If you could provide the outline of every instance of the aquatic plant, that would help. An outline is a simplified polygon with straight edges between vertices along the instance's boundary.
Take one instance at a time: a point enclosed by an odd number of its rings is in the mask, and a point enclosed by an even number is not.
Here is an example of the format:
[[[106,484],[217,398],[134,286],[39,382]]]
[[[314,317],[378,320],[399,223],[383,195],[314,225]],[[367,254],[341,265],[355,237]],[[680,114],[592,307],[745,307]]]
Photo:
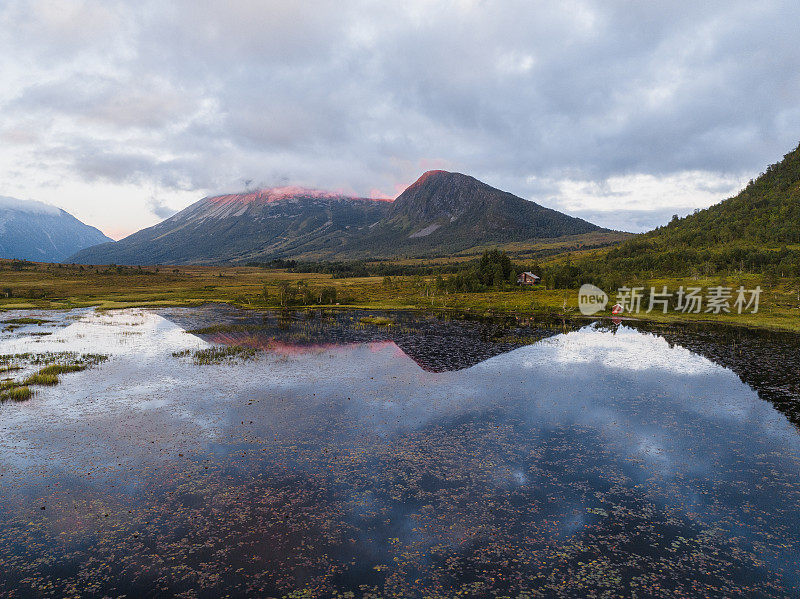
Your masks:
[[[30,352],[14,354],[4,354],[0,355],[0,365],[5,364],[17,364],[22,363],[35,366],[61,363],[65,364],[72,363],[84,363],[90,365],[95,365],[109,358],[104,354],[80,354],[76,352],[66,352],[54,352],[34,353]]]
[[[4,324],[11,325],[22,325],[31,324],[40,325],[51,322],[49,320],[36,318],[24,317],[19,318],[14,318],[2,321]]]
[[[15,386],[5,390],[0,390],[0,402],[7,401],[24,401],[29,399],[33,394],[32,390],[26,386]]]
[[[247,360],[254,358],[257,353],[257,349],[235,345],[230,346],[216,347],[195,351],[193,354],[193,362],[198,365],[203,365],[220,364],[226,361],[237,359]]]
[[[188,333],[196,335],[220,333],[232,332],[251,331],[255,329],[262,328],[254,324],[219,324],[188,330]]]
[[[71,372],[77,372],[85,370],[89,365],[85,362],[79,362],[81,363],[61,364],[54,364],[39,370],[38,374],[43,376],[54,375],[58,376],[58,375]]]
[[[381,316],[367,316],[360,319],[360,322],[364,324],[368,324],[380,326],[392,326],[395,324],[393,319],[389,317]]]
[[[59,384],[59,375],[67,373],[83,371],[108,359],[108,355],[98,354],[78,354],[74,352],[56,352],[58,353],[0,355],[0,372],[5,372],[21,370],[20,362],[29,366],[45,364],[45,366],[21,381],[9,380],[0,382],[0,401],[12,400],[21,401],[28,399],[33,395],[30,386],[53,386]],[[60,364],[56,361],[60,359]]]
[[[25,386],[31,385],[52,386],[58,384],[59,380],[58,376],[54,374],[42,374],[38,372],[32,375],[31,375],[24,380],[22,384]]]

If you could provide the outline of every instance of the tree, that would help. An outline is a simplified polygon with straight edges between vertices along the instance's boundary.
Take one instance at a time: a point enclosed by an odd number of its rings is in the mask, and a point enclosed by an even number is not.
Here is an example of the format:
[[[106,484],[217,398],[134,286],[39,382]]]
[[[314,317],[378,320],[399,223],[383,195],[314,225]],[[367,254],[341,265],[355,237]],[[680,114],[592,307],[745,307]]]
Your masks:
[[[494,263],[494,270],[492,278],[492,285],[497,289],[503,289],[505,286],[505,281],[506,281],[503,270],[502,264],[498,263]]]
[[[508,280],[513,271],[513,266],[506,252],[495,248],[491,250],[486,250],[479,261],[477,274],[478,278],[483,285],[490,286],[495,285],[497,280],[502,285],[504,281]],[[495,276],[499,267],[500,276]]]
[[[337,299],[337,291],[335,287],[331,286],[327,286],[322,288],[320,295],[320,304],[335,304]]]
[[[285,280],[278,281],[278,296],[279,302],[282,307],[287,307],[296,300],[298,288],[290,283],[292,282]]]

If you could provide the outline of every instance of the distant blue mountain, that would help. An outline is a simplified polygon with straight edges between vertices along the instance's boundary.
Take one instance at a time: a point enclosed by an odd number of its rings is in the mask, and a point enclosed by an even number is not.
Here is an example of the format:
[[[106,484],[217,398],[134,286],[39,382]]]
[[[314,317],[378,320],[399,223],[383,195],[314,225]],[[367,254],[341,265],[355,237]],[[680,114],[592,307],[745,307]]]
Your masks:
[[[0,258],[22,259],[43,262],[61,262],[81,249],[111,240],[96,228],[86,225],[62,209],[36,201],[28,201],[0,196]]]

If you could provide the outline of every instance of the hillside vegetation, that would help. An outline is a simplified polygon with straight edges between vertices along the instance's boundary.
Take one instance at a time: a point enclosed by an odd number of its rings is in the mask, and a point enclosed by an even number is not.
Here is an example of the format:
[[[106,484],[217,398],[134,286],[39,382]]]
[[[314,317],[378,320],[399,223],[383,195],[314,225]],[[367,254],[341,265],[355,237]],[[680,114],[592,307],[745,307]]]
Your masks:
[[[623,272],[642,272],[649,271],[684,274],[711,274],[725,271],[774,273],[778,275],[800,275],[800,145],[778,162],[770,166],[737,195],[711,207],[683,218],[674,218],[669,224],[624,243],[608,252],[603,265],[597,265],[600,270],[612,269]]]

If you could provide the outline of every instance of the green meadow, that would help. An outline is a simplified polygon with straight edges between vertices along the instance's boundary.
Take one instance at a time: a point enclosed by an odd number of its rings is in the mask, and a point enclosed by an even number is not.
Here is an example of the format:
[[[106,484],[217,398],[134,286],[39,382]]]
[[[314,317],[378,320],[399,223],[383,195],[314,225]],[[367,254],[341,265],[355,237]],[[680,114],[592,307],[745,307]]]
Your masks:
[[[389,309],[463,312],[478,315],[550,315],[579,319],[577,284],[560,284],[554,279],[532,288],[520,288],[510,282],[476,291],[455,291],[450,283],[455,275],[412,275],[344,277],[326,273],[300,273],[278,268],[201,266],[151,267],[98,267],[0,261],[0,310],[27,309],[63,309],[92,306],[102,309],[194,305],[210,302],[222,302],[253,309],[298,308],[317,306],[382,310]],[[641,312],[633,316],[640,319],[671,322],[696,321],[779,330],[800,331],[800,280],[793,277],[743,273],[743,274],[637,277],[630,281],[619,278],[614,284],[644,287],[646,297],[651,286],[660,290],[664,285],[673,292],[680,287],[744,286],[747,290],[761,285],[762,291],[758,313],[686,314],[672,310],[665,314],[659,311],[645,312],[646,300]],[[616,288],[600,285],[610,296],[609,306],[597,316],[610,316],[610,305],[614,303]],[[8,318],[0,327],[16,327],[18,322]],[[556,258],[549,264],[558,265],[562,258]]]

